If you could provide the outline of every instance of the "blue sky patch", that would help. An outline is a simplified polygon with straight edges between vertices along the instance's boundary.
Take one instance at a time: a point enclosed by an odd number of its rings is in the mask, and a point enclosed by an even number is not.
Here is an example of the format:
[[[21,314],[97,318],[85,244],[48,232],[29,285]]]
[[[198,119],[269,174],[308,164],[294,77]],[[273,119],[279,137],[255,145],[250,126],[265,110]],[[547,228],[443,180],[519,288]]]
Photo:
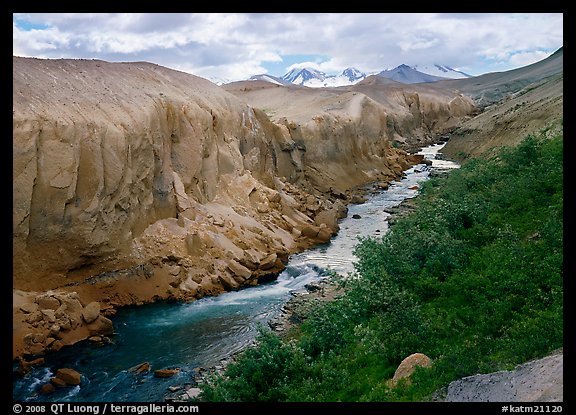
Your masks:
[[[21,30],[25,31],[40,30],[44,30],[49,28],[51,26],[47,25],[38,23],[32,23],[28,21],[20,19],[15,19],[14,21],[17,27]]]

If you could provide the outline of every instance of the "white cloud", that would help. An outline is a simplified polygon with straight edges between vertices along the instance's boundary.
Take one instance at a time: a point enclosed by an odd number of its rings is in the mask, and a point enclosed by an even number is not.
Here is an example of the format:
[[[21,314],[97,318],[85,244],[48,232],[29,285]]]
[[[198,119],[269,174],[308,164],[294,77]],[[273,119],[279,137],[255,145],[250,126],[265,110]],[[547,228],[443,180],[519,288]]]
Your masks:
[[[34,29],[27,31],[22,31],[13,23],[13,54],[19,56],[27,56],[46,57],[47,52],[55,51],[67,48],[70,41],[69,34],[60,32],[57,28],[52,28],[41,30]]]
[[[523,52],[512,55],[509,59],[510,63],[515,66],[525,66],[539,61],[546,58],[549,54],[545,52],[541,51],[536,51],[532,52]]]
[[[221,13],[187,14],[141,14],[131,13],[59,14],[14,14],[13,39],[14,53],[26,56],[94,58],[109,60],[149,61],[165,66],[188,71],[198,75],[238,80],[266,71],[266,63],[280,62],[285,55],[323,56],[323,60],[309,64],[327,73],[337,72],[348,66],[354,66],[366,72],[374,72],[402,64],[424,64],[439,63],[460,68],[473,74],[494,70],[512,69],[540,56],[545,57],[563,44],[563,14],[522,14],[500,13],[483,14],[361,13],[270,13],[241,14]],[[280,76],[284,73],[271,73]]]

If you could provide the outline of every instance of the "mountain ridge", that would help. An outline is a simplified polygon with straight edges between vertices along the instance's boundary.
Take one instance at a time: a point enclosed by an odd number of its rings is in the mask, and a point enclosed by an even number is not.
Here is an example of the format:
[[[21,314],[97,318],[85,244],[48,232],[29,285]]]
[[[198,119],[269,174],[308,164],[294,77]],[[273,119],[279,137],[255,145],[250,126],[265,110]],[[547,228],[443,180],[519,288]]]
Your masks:
[[[353,85],[364,80],[369,77],[374,75],[390,79],[406,84],[414,83],[433,82],[441,80],[465,78],[472,76],[463,72],[453,69],[448,66],[435,64],[432,66],[424,65],[425,70],[437,73],[441,73],[445,76],[440,76],[421,71],[417,69],[418,65],[412,66],[401,64],[394,68],[390,69],[386,69],[376,73],[366,73],[354,67],[347,67],[338,74],[327,74],[319,70],[309,67],[300,67],[292,69],[280,77],[264,74],[253,75],[249,80],[261,80],[282,85],[291,84],[315,88],[326,87],[336,87]]]

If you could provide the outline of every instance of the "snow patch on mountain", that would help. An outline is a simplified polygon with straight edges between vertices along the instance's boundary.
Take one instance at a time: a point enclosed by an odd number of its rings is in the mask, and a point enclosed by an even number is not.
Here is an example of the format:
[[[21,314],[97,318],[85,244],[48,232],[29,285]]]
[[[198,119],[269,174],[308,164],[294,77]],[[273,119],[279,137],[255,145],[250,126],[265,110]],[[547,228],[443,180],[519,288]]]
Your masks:
[[[446,77],[442,77],[430,75],[419,71],[405,64],[402,64],[392,69],[387,69],[377,74],[378,75],[399,82],[408,84],[417,83],[422,83],[435,82],[440,80],[449,79]]]
[[[332,87],[352,85],[365,78],[366,74],[355,68],[349,67],[344,70],[338,75],[327,75],[326,73],[310,68],[294,68],[281,78],[287,82],[298,85],[316,88],[323,87]]]
[[[289,83],[282,79],[271,75],[263,74],[261,74],[257,75],[251,76],[249,80],[256,80],[265,81],[279,85],[284,85],[289,84]]]
[[[433,64],[429,65],[415,65],[411,67],[420,72],[431,75],[440,77],[444,77],[454,79],[460,79],[472,77],[473,76],[463,72],[455,69],[445,65]]]

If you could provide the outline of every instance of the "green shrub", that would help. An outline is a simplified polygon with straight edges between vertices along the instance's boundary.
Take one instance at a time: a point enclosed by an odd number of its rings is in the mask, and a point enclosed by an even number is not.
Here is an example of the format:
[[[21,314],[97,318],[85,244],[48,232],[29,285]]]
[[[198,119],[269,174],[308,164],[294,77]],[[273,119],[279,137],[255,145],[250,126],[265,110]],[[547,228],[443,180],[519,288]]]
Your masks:
[[[357,275],[345,282],[345,294],[332,302],[312,307],[298,334],[290,341],[268,332],[261,332],[258,347],[247,350],[235,364],[230,365],[224,377],[215,377],[211,384],[203,387],[205,399],[220,401],[400,401],[429,400],[453,380],[465,376],[510,368],[529,359],[540,357],[563,345],[563,153],[562,136],[548,139],[530,136],[515,148],[507,148],[489,160],[471,160],[445,178],[432,179],[422,187],[415,213],[399,220],[383,238],[361,238],[355,250]],[[427,354],[434,362],[431,368],[416,371],[411,382],[391,389],[387,382],[402,359],[415,351]]]

